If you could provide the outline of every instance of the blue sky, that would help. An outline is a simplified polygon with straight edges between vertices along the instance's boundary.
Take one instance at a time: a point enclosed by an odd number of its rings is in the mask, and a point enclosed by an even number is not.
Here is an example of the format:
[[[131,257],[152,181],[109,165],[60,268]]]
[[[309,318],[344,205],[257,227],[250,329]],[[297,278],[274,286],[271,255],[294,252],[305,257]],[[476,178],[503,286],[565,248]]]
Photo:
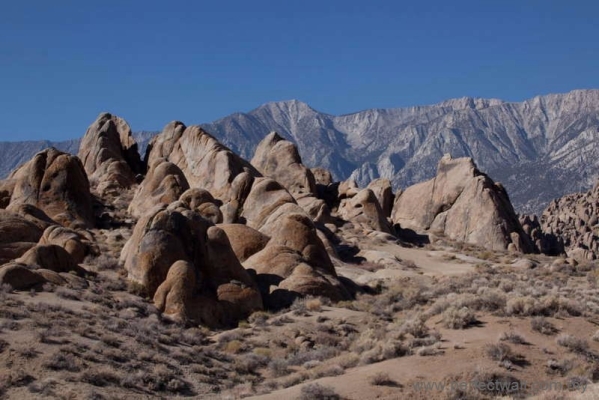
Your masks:
[[[158,130],[174,118],[189,124],[211,121],[237,111],[248,111],[267,101],[301,99],[320,111],[339,115],[373,107],[384,108],[436,103],[445,99],[465,96],[492,97],[518,101],[538,95],[599,86],[599,1],[372,1],[177,1],[26,1],[3,1],[0,11],[0,140],[57,139],[79,137],[101,111],[110,111],[127,119],[134,130]]]

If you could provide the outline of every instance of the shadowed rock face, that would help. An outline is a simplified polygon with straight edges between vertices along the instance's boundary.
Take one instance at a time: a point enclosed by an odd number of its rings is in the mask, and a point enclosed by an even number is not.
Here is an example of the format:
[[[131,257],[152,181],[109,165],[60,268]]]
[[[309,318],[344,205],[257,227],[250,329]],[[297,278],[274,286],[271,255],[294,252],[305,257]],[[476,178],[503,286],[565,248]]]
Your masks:
[[[135,228],[132,236],[123,249],[121,257],[130,279],[144,286],[150,296],[154,296],[157,308],[176,319],[215,327],[232,326],[255,310],[262,309],[262,300],[253,280],[239,262],[224,231],[217,228],[197,213],[183,206],[176,207],[172,204],[168,209],[159,206],[141,218]]]
[[[519,220],[525,233],[529,236],[537,251],[540,253],[552,256],[556,256],[565,254],[564,243],[563,238],[552,233],[544,232],[538,217],[535,215],[532,216],[528,215],[523,215],[519,216]]]
[[[17,258],[21,256],[36,244],[42,235],[43,231],[40,227],[21,216],[6,210],[0,210],[0,265]]]
[[[599,258],[599,181],[593,189],[585,193],[575,193],[552,201],[541,216],[541,226],[544,233],[559,236],[563,239],[566,252],[569,256],[579,260],[591,260]]]
[[[505,190],[501,185],[495,183],[487,176],[479,172],[471,158],[452,159],[448,156],[444,156],[439,163],[436,178],[410,187],[402,193],[395,203],[392,214],[393,221],[403,229],[409,229],[418,232],[430,231],[443,234],[452,239],[478,245],[495,250],[510,249],[529,253],[533,250],[532,245],[522,230]]]
[[[94,223],[92,208],[92,198],[87,177],[80,161],[77,157],[49,148],[35,155],[33,159],[16,170],[1,185],[11,192],[9,208],[15,208],[25,204],[37,207],[53,220],[66,227],[92,227]]]
[[[82,162],[86,172],[99,193],[103,193],[121,188],[128,188],[136,182],[136,175],[144,172],[143,164],[140,159],[135,141],[132,136],[130,128],[126,121],[119,117],[103,112],[88,129],[81,142],[78,155]]]
[[[390,181],[388,179],[380,178],[372,181],[368,184],[367,189],[373,190],[372,191],[378,201],[383,213],[384,217],[387,218],[391,216],[393,206],[395,197],[393,193]]]

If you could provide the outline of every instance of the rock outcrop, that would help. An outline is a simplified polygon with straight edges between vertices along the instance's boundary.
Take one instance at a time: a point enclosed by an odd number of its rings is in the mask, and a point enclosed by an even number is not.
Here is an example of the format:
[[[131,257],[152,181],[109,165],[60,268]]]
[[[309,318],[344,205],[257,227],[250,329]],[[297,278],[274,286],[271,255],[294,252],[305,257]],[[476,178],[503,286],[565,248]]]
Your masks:
[[[322,198],[317,198],[318,192],[315,178],[311,170],[304,166],[296,146],[291,142],[284,139],[275,132],[271,132],[258,145],[251,163],[262,175],[272,178],[286,188],[310,217],[314,221],[325,223],[330,220],[330,209]],[[321,179],[327,180],[323,172]]]
[[[186,207],[200,214],[201,216],[214,224],[218,224],[223,222],[223,216],[219,206],[219,201],[214,198],[211,193],[202,189],[194,188],[188,190],[181,195],[180,200]]]
[[[128,188],[136,183],[136,175],[144,172],[143,164],[140,159],[135,141],[132,136],[130,127],[124,119],[107,113],[102,113],[88,129],[81,142],[78,155],[82,162],[86,172],[96,191],[101,194],[124,188]]]
[[[363,189],[354,196],[350,198],[343,199],[339,207],[338,214],[344,219],[353,223],[363,229],[379,231],[387,233],[392,233],[392,229],[386,218],[377,198],[372,190],[368,189]]]
[[[252,176],[261,176],[254,167],[220,143],[208,133],[198,126],[185,127],[181,122],[176,121],[170,123],[164,128],[163,132],[155,137],[148,146],[147,159],[149,166],[158,158],[163,158],[176,165],[181,169],[192,188],[199,188],[207,190],[216,198],[226,203],[233,199],[232,186],[236,177],[244,172],[248,172]]]
[[[218,227],[225,232],[230,241],[232,249],[239,261],[243,263],[246,260],[251,256],[262,250],[266,246],[270,239],[271,238],[252,228],[242,224],[222,224]]]
[[[304,166],[296,146],[291,142],[284,139],[275,132],[270,132],[258,145],[251,163],[262,175],[272,178],[281,184],[296,198],[306,195],[316,195],[316,182],[312,171]]]
[[[139,220],[130,239],[122,250],[121,257],[130,279],[143,286],[150,296],[154,296],[157,307],[165,313],[171,313],[173,318],[213,326],[231,326],[257,309],[262,309],[262,300],[253,280],[237,259],[225,233],[197,213],[181,205],[176,208],[172,204],[170,208],[158,207],[145,215]]]
[[[556,256],[565,254],[564,242],[562,238],[550,233],[544,232],[538,217],[535,215],[523,215],[519,217],[519,221],[522,226],[523,230],[529,237],[538,252],[550,256]]]
[[[11,192],[8,208],[14,208],[23,205],[32,205],[43,211],[48,217],[64,226],[77,228],[82,227],[91,227],[95,224],[92,209],[92,200],[88,180],[80,160],[76,157],[59,151],[52,147],[36,154],[31,160],[13,172],[1,185]]]
[[[179,199],[184,192],[189,189],[189,184],[183,172],[174,164],[162,159],[156,159],[150,165],[147,173],[144,179],[138,188],[129,206],[128,212],[137,219],[157,205],[167,205]]]
[[[46,279],[35,271],[29,269],[26,265],[16,262],[12,262],[0,266],[0,284],[4,285],[5,284],[9,285],[16,290],[26,290],[40,286],[46,283]]]
[[[6,210],[0,210],[0,265],[15,259],[22,255],[37,244],[43,233],[42,229],[38,226],[19,215]]]
[[[33,266],[37,268],[49,270],[58,273],[65,273],[74,272],[80,275],[84,274],[85,270],[77,265],[71,256],[63,247],[56,245],[37,245],[28,251],[15,262],[27,265]]]
[[[580,261],[585,260],[591,260],[599,258],[599,181],[593,189],[585,193],[577,193],[568,195],[552,201],[541,216],[541,226],[544,233],[554,235],[562,238],[566,253],[571,257]]]
[[[81,232],[66,228],[56,225],[52,225],[45,229],[42,236],[39,241],[39,245],[56,245],[62,247],[70,256],[75,264],[79,264],[83,262],[84,258],[92,252],[93,246],[89,238],[84,236]]]
[[[390,181],[387,179],[379,178],[372,181],[368,184],[367,189],[371,189],[377,200],[382,210],[385,218],[390,218],[394,202],[395,196],[393,193]]]
[[[348,293],[337,277],[334,267],[323,243],[320,238],[312,221],[301,207],[296,204],[291,194],[277,182],[268,178],[257,178],[245,202],[242,216],[247,222],[248,226],[271,238],[263,249],[250,257],[244,262],[244,266],[255,271],[263,296],[269,307],[277,308],[287,305],[296,297],[302,295],[322,295],[336,300],[348,298]]]
[[[401,228],[421,232],[430,231],[458,241],[475,244],[494,250],[503,250],[507,249],[525,252],[533,251],[532,245],[523,231],[505,190],[500,184],[496,184],[486,175],[478,171],[472,159],[468,158],[453,159],[446,154],[439,163],[436,177],[431,180],[408,187],[399,197],[395,203],[392,214],[393,222]]]

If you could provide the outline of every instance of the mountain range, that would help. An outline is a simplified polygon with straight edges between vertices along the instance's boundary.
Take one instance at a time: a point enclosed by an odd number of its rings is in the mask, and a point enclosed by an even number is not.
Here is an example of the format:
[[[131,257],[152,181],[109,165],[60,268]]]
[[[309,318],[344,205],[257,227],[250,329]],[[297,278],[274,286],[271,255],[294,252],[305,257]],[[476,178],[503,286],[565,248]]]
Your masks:
[[[388,109],[372,109],[350,114],[336,116],[320,112],[297,100],[267,103],[247,113],[237,113],[201,126],[244,158],[250,159],[259,141],[272,130],[296,143],[305,164],[310,167],[321,166],[329,169],[337,181],[352,177],[361,186],[378,177],[389,178],[396,190],[433,177],[439,160],[446,152],[455,157],[468,156],[473,158],[480,169],[505,186],[517,211],[521,213],[540,213],[552,199],[591,188],[599,175],[599,90],[576,90],[568,93],[540,96],[521,102],[508,102],[496,99],[464,98],[448,100],[435,105]],[[13,169],[44,148],[51,146],[76,154],[79,146],[79,139],[60,142],[38,141],[16,142],[0,142],[0,177],[5,177]],[[139,132],[134,135],[139,144],[142,156],[149,141],[158,132]]]

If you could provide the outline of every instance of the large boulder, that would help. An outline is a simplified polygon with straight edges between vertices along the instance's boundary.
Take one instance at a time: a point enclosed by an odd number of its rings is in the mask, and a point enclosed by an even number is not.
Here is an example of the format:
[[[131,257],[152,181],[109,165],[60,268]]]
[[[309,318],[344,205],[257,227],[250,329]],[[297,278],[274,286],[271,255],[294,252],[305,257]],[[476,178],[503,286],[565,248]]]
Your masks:
[[[215,199],[208,190],[194,188],[186,191],[181,195],[179,200],[188,208],[200,214],[200,215],[214,224],[223,223],[223,216],[219,206],[219,201]]]
[[[372,190],[368,189],[363,189],[354,196],[350,198],[342,199],[338,212],[341,217],[366,230],[373,230],[388,233],[392,233],[391,227],[386,218],[377,198]]]
[[[247,197],[244,202],[241,216],[248,226],[261,231],[262,227],[275,211],[282,206],[286,204],[293,204],[297,206],[296,202],[292,195],[278,182],[269,178],[256,178]],[[297,208],[301,209],[299,206]]]
[[[582,262],[599,258],[599,181],[593,189],[587,192],[567,195],[552,201],[544,211],[540,221],[541,229],[544,234],[562,238],[566,253]]]
[[[29,269],[26,265],[16,262],[12,262],[7,264],[0,266],[0,284],[4,285],[5,284],[9,285],[16,290],[25,290],[41,286],[46,283],[46,279],[35,271]]]
[[[150,165],[158,158],[163,158],[177,165],[183,172],[192,188],[199,188],[207,190],[216,198],[227,204],[232,198],[232,183],[239,174],[246,172],[253,176],[260,176],[259,172],[251,165],[218,141],[199,126],[186,127],[183,123],[176,121],[168,124],[164,129],[162,133],[153,138],[148,148],[147,160]]]
[[[176,261],[183,260],[191,262],[196,265],[200,262],[201,254],[205,252],[206,233],[209,223],[198,215],[188,210],[176,211],[167,209],[163,206],[157,206],[138,220],[131,237],[126,243],[121,252],[121,259],[128,274],[129,279],[136,282],[144,287],[150,296],[154,294],[159,285],[164,281],[169,269]]]
[[[167,205],[179,199],[184,192],[189,189],[189,184],[182,171],[174,164],[162,159],[156,159],[150,165],[147,173],[143,181],[138,188],[129,206],[128,212],[137,219],[157,205]]]
[[[64,248],[71,257],[74,263],[78,264],[82,263],[86,256],[90,254],[93,246],[89,239],[80,232],[67,228],[56,225],[52,225],[45,229],[42,236],[39,241],[39,245],[56,245]]]
[[[131,129],[125,120],[109,113],[102,113],[89,127],[81,142],[78,155],[83,163],[84,168],[97,192],[102,194],[124,188],[128,188],[136,183],[136,175],[144,172],[143,164],[140,159],[135,141],[132,136]]]
[[[12,187],[10,202],[9,208],[25,204],[35,206],[44,212],[48,217],[64,226],[73,227],[93,227],[94,221],[92,206],[92,198],[87,177],[80,160],[76,157],[59,151],[52,147],[36,154],[33,159],[20,167],[12,173],[4,184]]]
[[[223,230],[229,238],[232,249],[240,262],[243,262],[256,253],[262,250],[266,246],[270,239],[271,238],[252,228],[242,224],[222,224],[218,227]]]
[[[40,229],[44,230],[48,227],[59,224],[50,218],[46,213],[35,206],[30,204],[21,204],[15,203],[8,206],[5,210],[15,213],[39,227]]]
[[[367,188],[371,190],[378,201],[381,208],[383,212],[384,217],[387,218],[391,216],[393,206],[395,197],[392,190],[391,184],[389,180],[384,178],[379,178],[370,182]]]
[[[232,326],[255,310],[262,309],[262,299],[253,280],[237,259],[225,232],[179,202],[178,207],[158,207],[145,215],[139,220],[131,237],[123,249],[121,257],[130,279],[143,286],[161,311],[177,320],[217,327]]]
[[[330,221],[330,209],[323,199],[317,198],[318,192],[315,178],[311,170],[304,166],[296,146],[291,142],[284,139],[275,132],[271,132],[258,145],[251,163],[264,175],[275,180],[287,189],[311,218],[312,220],[323,223]],[[318,176],[325,179],[326,177]]]
[[[304,166],[296,146],[291,142],[284,139],[275,132],[270,132],[258,145],[251,163],[262,175],[270,177],[282,184],[289,192],[297,198],[307,194],[312,195],[316,195],[316,182],[314,177],[312,171]]]
[[[32,222],[19,215],[6,210],[0,210],[0,265],[17,258],[21,256],[31,248],[35,246],[41,237],[43,232],[41,228]]]
[[[268,178],[257,178],[245,202],[242,215],[248,226],[271,238],[261,251],[254,254],[244,262],[244,267],[254,270],[264,298],[269,307],[276,308],[288,305],[295,297],[311,294],[317,294],[337,300],[349,298],[348,293],[337,277],[333,264],[321,239],[311,219],[301,207],[297,205],[290,193],[277,182]]]
[[[63,247],[56,245],[37,245],[29,250],[22,256],[16,260],[16,262],[34,267],[53,271],[59,273],[65,273],[74,272],[82,276],[86,271],[77,265],[71,256]]]
[[[533,252],[533,247],[525,233],[524,233],[504,188],[479,171],[471,158],[463,158],[453,159],[447,155],[440,160],[435,178],[409,187],[401,194],[395,203],[392,214],[393,222],[399,225],[400,229],[407,229],[419,232],[429,231],[444,235],[453,240],[474,244],[494,250],[503,250],[507,249],[525,252]]]

